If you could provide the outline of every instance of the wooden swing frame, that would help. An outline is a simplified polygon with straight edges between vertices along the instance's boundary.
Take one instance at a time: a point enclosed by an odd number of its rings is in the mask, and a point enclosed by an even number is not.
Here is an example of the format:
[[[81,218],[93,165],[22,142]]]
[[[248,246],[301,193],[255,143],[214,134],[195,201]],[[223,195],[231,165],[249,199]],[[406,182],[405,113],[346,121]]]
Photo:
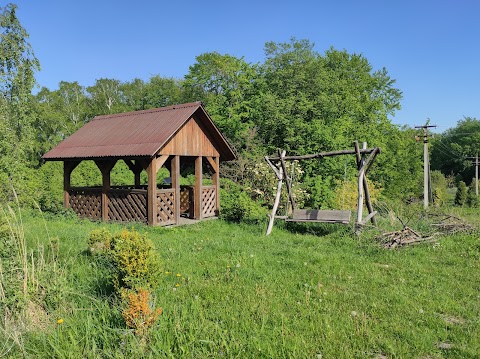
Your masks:
[[[373,217],[378,213],[373,208],[371,201],[366,175],[374,161],[377,155],[381,152],[380,148],[376,147],[368,149],[365,141],[361,150],[357,141],[354,141],[354,150],[343,150],[296,156],[286,156],[286,151],[278,150],[278,156],[265,156],[264,158],[274,172],[278,180],[276,197],[274,203],[267,228],[266,235],[269,235],[272,231],[275,219],[283,219],[290,222],[327,223],[331,223],[350,224],[351,211],[345,210],[328,210],[306,209],[297,209],[292,190],[292,180],[288,175],[286,168],[286,161],[314,159],[321,159],[326,157],[355,154],[358,172],[358,189],[357,216],[355,224],[356,231],[370,220],[374,226],[377,220]],[[285,180],[288,196],[288,200],[292,207],[292,217],[276,215],[280,202],[282,186]],[[364,202],[368,210],[369,214],[363,219],[363,208]]]

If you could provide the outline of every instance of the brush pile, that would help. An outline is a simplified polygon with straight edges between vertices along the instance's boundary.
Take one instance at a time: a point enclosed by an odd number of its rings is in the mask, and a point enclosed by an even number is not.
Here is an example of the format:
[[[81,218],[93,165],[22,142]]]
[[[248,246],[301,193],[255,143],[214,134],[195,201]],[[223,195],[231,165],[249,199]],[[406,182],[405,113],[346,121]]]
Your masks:
[[[457,217],[448,214],[428,213],[423,216],[423,218],[431,229],[428,234],[422,234],[408,227],[405,222],[398,217],[403,226],[402,230],[384,233],[374,238],[385,248],[392,249],[403,246],[417,244],[427,242],[435,242],[437,237],[440,235],[447,235],[462,232],[471,232],[475,229],[472,225]]]
[[[470,232],[475,228],[470,224],[469,224],[460,218],[447,214],[438,214],[430,213],[426,216],[433,219],[433,223],[430,225],[434,228],[439,232],[443,234],[453,234],[461,232]]]
[[[412,229],[406,226],[402,230],[398,231],[391,232],[385,233],[375,238],[378,242],[382,244],[384,248],[391,249],[403,246],[408,245],[418,244],[424,242],[430,242],[435,241],[435,234],[428,236],[423,236]]]

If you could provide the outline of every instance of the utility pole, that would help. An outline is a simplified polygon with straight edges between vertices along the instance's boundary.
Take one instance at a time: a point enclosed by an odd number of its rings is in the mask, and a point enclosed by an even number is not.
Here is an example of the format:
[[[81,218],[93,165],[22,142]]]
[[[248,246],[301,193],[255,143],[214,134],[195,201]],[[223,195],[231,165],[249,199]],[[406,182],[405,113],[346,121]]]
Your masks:
[[[436,128],[436,125],[428,125],[428,122],[424,125],[414,127],[423,129],[424,156],[424,209],[428,208],[429,200],[430,187],[431,187],[429,182],[430,174],[429,168],[430,168],[429,164],[428,141],[429,134],[428,133],[428,128]],[[418,142],[421,138],[416,137]]]
[[[477,152],[477,155],[474,157],[467,157],[467,159],[470,159],[476,161],[474,162],[475,166],[475,170],[476,188],[476,196],[478,197],[479,192],[478,191],[478,179],[479,161],[479,157]]]

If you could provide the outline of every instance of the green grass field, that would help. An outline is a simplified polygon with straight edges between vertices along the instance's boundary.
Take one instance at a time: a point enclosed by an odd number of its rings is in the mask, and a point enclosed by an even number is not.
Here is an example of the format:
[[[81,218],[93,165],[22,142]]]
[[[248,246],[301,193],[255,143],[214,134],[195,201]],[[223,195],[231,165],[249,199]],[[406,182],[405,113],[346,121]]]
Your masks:
[[[383,249],[366,236],[356,239],[349,228],[324,225],[315,229],[323,235],[313,235],[276,226],[271,236],[264,237],[264,227],[233,224],[218,220],[178,228],[151,228],[135,224],[136,231],[146,232],[155,245],[161,260],[163,277],[156,291],[156,305],[163,307],[163,312],[147,340],[139,340],[125,324],[112,294],[107,269],[87,252],[87,238],[91,230],[104,226],[113,232],[125,227],[52,217],[44,220],[41,215],[26,215],[22,224],[35,271],[37,287],[23,321],[2,320],[0,339],[0,356],[35,358],[139,358],[144,357],[205,358],[480,358],[480,240],[478,236],[461,234],[441,237],[438,242],[390,250]]]

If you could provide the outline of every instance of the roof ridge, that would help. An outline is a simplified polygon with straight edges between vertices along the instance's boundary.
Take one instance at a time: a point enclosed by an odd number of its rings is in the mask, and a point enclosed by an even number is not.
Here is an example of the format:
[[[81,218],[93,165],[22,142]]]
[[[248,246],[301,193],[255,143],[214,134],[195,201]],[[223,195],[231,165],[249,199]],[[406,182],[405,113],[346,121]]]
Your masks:
[[[151,113],[169,111],[181,108],[193,107],[202,106],[202,101],[197,101],[195,102],[172,105],[163,107],[144,110],[131,111],[122,113],[102,115],[95,116],[91,121],[98,120],[102,120],[111,118],[122,117],[132,116],[134,115]]]

